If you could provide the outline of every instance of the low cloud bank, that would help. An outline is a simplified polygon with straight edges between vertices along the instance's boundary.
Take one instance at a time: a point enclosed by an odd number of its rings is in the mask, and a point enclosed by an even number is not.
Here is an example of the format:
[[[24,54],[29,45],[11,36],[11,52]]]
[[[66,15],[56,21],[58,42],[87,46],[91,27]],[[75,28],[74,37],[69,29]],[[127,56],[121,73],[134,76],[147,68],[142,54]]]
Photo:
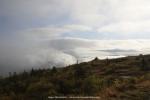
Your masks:
[[[25,70],[27,70],[33,68],[49,68],[53,66],[59,67],[63,67],[67,65],[76,63],[77,60],[81,61],[79,62],[91,60],[95,57],[103,58],[110,57],[117,57],[130,55],[134,55],[142,53],[147,54],[145,53],[149,53],[150,49],[150,45],[148,48],[148,42],[149,44],[150,40],[95,40],[78,38],[64,37],[60,37],[57,35],[42,34],[43,31],[39,31],[42,32],[39,34],[32,31],[25,33],[12,37],[8,39],[3,38],[1,43],[0,41],[0,49],[1,47],[0,54],[0,75],[5,75],[9,73],[7,72],[12,72],[14,71],[19,72]],[[45,36],[48,35],[50,36]]]

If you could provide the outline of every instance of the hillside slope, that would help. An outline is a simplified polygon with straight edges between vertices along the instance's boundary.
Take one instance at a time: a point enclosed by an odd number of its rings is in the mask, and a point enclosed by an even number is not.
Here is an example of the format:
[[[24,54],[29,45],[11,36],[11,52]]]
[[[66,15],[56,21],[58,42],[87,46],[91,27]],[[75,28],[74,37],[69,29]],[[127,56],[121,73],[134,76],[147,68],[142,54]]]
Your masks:
[[[33,69],[29,72],[24,72],[20,74],[16,75],[16,73],[13,74],[15,75],[8,76],[10,77],[0,79],[0,100],[47,100],[48,95],[49,96],[100,96],[102,100],[150,100],[150,55],[141,55],[137,56],[131,56],[122,58],[114,59],[110,59],[100,60],[96,58],[93,60],[89,62],[85,62],[78,64],[71,65],[63,68],[57,68],[53,67],[52,69],[45,69],[33,70]]]

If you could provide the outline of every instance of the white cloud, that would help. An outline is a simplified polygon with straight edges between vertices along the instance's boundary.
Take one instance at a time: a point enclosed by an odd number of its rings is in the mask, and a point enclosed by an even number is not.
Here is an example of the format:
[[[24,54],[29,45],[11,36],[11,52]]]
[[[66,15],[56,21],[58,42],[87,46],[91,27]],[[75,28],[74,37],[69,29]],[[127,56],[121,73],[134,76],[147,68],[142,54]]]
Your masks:
[[[123,33],[130,35],[131,33],[131,35],[139,32],[143,33],[141,32],[150,32],[149,25],[150,27],[150,20],[145,20],[147,21],[143,21],[131,22],[123,22],[113,23],[109,25],[104,26],[98,29],[98,32],[109,32],[116,33],[125,34]]]
[[[83,1],[75,0],[77,1],[72,2],[71,14],[72,19],[78,22],[83,24],[88,25],[96,29],[97,27],[99,32],[109,32],[113,33],[109,35],[118,35],[116,32],[120,34],[124,33],[129,37],[127,38],[132,38],[132,35],[136,35],[135,31],[136,32],[141,32],[140,35],[143,39],[142,32],[150,32],[149,28],[150,24],[150,5],[149,7],[150,1],[148,0],[106,0],[81,0]],[[145,34],[148,35],[150,34]]]
[[[9,24],[19,27],[25,24],[30,27],[25,28],[21,29],[19,34],[9,35],[13,33],[6,34],[8,37],[4,40],[2,34],[0,34],[1,38],[0,41],[0,64],[5,67],[1,67],[1,72],[5,72],[17,70],[21,70],[25,68],[30,68],[39,65],[38,67],[41,65],[49,63],[52,65],[63,66],[68,64],[75,63],[78,58],[81,61],[86,61],[93,58],[97,56],[104,58],[107,56],[114,56],[112,55],[121,56],[142,53],[149,53],[150,49],[149,44],[150,40],[141,40],[145,38],[150,39],[150,35],[149,34],[150,30],[149,26],[150,26],[150,0],[32,0],[28,1],[22,0],[0,0],[0,18],[3,22],[0,26],[9,26]],[[70,34],[75,33],[82,34],[86,32],[93,34],[85,37],[89,37],[95,34],[94,38],[101,37],[107,40],[84,39],[80,37],[82,36],[78,34],[78,38],[74,38],[70,35],[70,37],[66,38],[65,33],[69,33]],[[108,37],[118,37],[113,40],[108,40]],[[121,40],[121,37],[126,37],[127,40]],[[129,51],[132,50],[137,52],[122,52],[125,51]],[[37,24],[38,27],[35,27],[34,24]],[[19,20],[19,24],[15,24],[18,22]],[[115,50],[115,53],[111,52]],[[103,34],[107,33],[107,35]]]
[[[92,28],[88,26],[84,25],[72,24],[68,25],[64,25],[63,28],[65,28],[71,31],[76,32],[85,32],[92,31]]]
[[[64,27],[69,28],[73,31],[75,31],[78,29],[85,31],[86,30],[90,30],[95,31],[93,29],[97,30],[100,32],[110,32],[114,33],[112,35],[119,35],[114,32],[119,32],[119,34],[126,33],[131,33],[131,38],[132,36],[132,32],[144,32],[149,32],[150,18],[150,1],[148,0],[95,0],[43,0],[30,0],[32,1],[16,0],[11,1],[7,0],[2,0],[1,3],[0,16],[6,16],[10,19],[16,18],[14,19],[22,19],[22,21],[26,21],[26,19],[28,24],[32,20],[39,21],[40,24],[43,19],[43,21],[47,20],[46,25],[49,23],[49,25],[56,24],[54,25],[59,25],[62,20],[61,26],[66,26]],[[128,37],[130,37],[130,34],[128,34]],[[142,34],[141,37],[142,39]]]
[[[49,30],[48,32],[47,29],[46,27],[46,31],[43,30],[45,29],[40,30],[36,29],[37,30],[32,33],[30,31],[30,35],[29,33],[22,32],[23,36],[20,34],[22,36],[18,36],[18,39],[14,38],[10,38],[10,41],[6,40],[2,42],[0,42],[1,51],[0,52],[0,63],[3,67],[0,68],[1,72],[0,73],[2,74],[7,73],[10,71],[20,71],[25,69],[29,69],[33,67],[35,68],[39,68],[41,66],[45,67],[56,66],[64,66],[70,64],[76,63],[76,60],[83,61],[87,61],[92,59],[97,56],[100,58],[106,58],[107,56],[111,57],[131,55],[142,53],[146,54],[146,53],[150,52],[150,47],[148,46],[150,41],[150,40],[96,40],[77,38],[69,38],[60,37],[53,35],[51,35],[45,39],[45,34],[49,34]],[[116,50],[125,51],[129,51],[127,52],[104,52],[104,50],[108,50],[112,51]],[[130,50],[134,50],[137,52],[130,52]],[[43,31],[47,32],[43,34]],[[23,35],[28,35],[26,36]],[[48,66],[45,65],[50,65]]]
[[[65,8],[65,6],[63,6],[63,2],[62,2],[58,0],[30,0],[31,1],[27,0],[28,1],[20,0],[2,0],[1,2],[1,6],[2,10],[1,8],[0,13],[1,11],[0,15],[3,15],[13,17],[17,17],[30,18],[34,19],[35,18],[46,18],[48,17],[53,19],[53,18],[61,16],[62,14],[66,12],[67,12]],[[63,12],[62,11],[63,9]]]
[[[51,26],[40,28],[35,28],[26,30],[20,33],[24,35],[23,36],[28,38],[33,37],[30,39],[52,39],[61,37],[64,33],[79,32],[88,32],[92,31],[92,28],[84,25],[72,24],[68,25],[70,24],[66,25],[60,26]]]

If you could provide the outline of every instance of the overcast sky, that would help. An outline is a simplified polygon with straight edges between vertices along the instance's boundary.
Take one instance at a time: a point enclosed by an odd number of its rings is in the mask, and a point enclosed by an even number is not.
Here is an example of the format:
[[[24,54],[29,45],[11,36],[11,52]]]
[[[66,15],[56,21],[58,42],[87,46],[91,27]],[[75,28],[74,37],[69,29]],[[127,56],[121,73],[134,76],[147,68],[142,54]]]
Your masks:
[[[58,66],[59,67],[75,63],[78,59],[81,62],[90,60],[97,56],[97,57],[102,58],[111,57],[120,57],[130,55],[137,55],[141,53],[146,54],[150,53],[150,44],[149,46],[150,38],[150,0],[0,0],[0,74],[5,74],[11,71],[21,71],[25,69],[44,67]]]

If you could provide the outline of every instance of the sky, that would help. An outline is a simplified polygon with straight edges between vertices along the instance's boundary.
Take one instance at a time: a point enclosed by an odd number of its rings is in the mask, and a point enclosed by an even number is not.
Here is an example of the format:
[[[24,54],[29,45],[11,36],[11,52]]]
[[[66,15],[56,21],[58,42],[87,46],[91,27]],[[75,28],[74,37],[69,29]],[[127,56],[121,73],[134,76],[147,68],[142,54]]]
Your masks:
[[[62,67],[68,65],[76,63],[78,59],[79,62],[88,61],[98,56],[100,59],[109,58],[121,57],[125,56],[143,54],[149,54],[150,50],[150,44],[149,46],[150,38],[150,0],[0,0],[0,75],[4,75],[10,72],[18,72],[29,69],[34,68],[49,68],[54,66],[58,67]]]

